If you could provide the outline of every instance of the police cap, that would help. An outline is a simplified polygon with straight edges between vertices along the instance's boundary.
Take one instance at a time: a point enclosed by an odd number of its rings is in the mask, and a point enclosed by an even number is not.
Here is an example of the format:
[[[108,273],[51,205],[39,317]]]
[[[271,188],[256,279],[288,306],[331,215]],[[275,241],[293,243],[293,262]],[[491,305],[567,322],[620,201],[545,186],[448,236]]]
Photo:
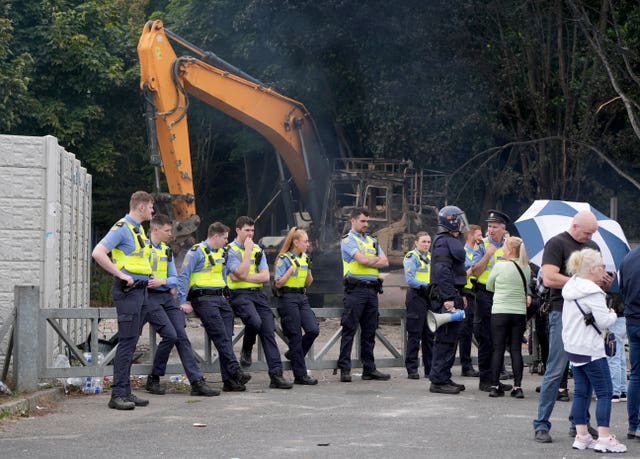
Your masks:
[[[490,209],[489,212],[486,222],[496,222],[501,223],[506,225],[507,224],[511,222],[510,217],[506,214],[497,210]]]

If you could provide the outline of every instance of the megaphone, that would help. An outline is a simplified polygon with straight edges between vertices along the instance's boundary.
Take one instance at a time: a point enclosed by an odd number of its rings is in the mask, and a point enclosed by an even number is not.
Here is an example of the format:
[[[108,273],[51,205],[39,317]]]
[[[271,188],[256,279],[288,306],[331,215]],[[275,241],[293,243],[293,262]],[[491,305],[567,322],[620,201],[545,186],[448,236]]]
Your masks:
[[[456,309],[452,312],[448,313],[443,313],[437,314],[431,311],[427,311],[427,323],[429,328],[431,332],[435,332],[442,325],[450,322],[461,321],[465,318],[465,314],[464,310]]]

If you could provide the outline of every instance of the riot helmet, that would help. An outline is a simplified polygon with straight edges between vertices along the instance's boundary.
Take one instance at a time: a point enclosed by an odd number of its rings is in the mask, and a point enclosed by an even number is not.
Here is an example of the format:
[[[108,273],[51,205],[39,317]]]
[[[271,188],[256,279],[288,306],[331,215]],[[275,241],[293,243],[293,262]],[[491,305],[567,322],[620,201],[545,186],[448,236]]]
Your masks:
[[[455,206],[445,206],[438,212],[438,223],[442,232],[452,232],[457,231],[462,233],[466,231],[468,227],[468,221],[465,212]]]

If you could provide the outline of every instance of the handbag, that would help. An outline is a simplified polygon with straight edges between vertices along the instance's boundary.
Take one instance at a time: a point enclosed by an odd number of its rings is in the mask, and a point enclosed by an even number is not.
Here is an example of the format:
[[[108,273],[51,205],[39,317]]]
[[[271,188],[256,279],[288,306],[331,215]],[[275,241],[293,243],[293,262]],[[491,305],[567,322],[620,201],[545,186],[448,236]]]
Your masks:
[[[613,357],[616,353],[617,349],[616,342],[616,338],[614,333],[607,330],[606,331],[603,337],[604,342],[605,354],[609,357]],[[592,314],[586,314],[576,299],[575,302],[585,319],[585,323],[592,325],[598,333],[598,334],[603,335],[599,329],[595,323],[594,319]]]

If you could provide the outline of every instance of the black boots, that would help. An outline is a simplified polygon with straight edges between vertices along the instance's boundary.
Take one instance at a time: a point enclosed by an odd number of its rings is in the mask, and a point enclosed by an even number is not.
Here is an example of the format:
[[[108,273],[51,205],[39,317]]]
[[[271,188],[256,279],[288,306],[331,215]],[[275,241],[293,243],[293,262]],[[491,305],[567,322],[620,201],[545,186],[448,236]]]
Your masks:
[[[386,374],[381,372],[376,369],[372,370],[364,370],[361,376],[362,380],[376,380],[385,381],[390,379],[390,374]]]
[[[294,380],[294,384],[305,385],[316,385],[318,384],[318,380],[307,375],[303,375],[302,377],[295,377]]]
[[[282,370],[279,370],[274,373],[270,375],[271,382],[269,388],[286,389],[291,389],[294,385],[284,379],[283,375]]]
[[[135,403],[127,400],[125,396],[112,396],[108,404],[109,408],[120,410],[133,410],[135,407]]]
[[[241,392],[246,390],[245,384],[251,379],[251,375],[247,373],[243,372],[241,368],[238,368],[231,378],[228,379],[223,382],[223,391],[228,392]]]
[[[244,348],[241,352],[239,361],[240,365],[244,368],[247,368],[251,366],[252,362],[252,351],[250,350],[244,350]]]
[[[165,391],[160,384],[160,376],[149,375],[147,379],[146,385],[145,387],[146,391],[152,394],[159,395],[164,395]]]
[[[220,391],[216,389],[213,389],[208,386],[203,378],[191,382],[191,396],[204,396],[208,397],[220,395]]]

